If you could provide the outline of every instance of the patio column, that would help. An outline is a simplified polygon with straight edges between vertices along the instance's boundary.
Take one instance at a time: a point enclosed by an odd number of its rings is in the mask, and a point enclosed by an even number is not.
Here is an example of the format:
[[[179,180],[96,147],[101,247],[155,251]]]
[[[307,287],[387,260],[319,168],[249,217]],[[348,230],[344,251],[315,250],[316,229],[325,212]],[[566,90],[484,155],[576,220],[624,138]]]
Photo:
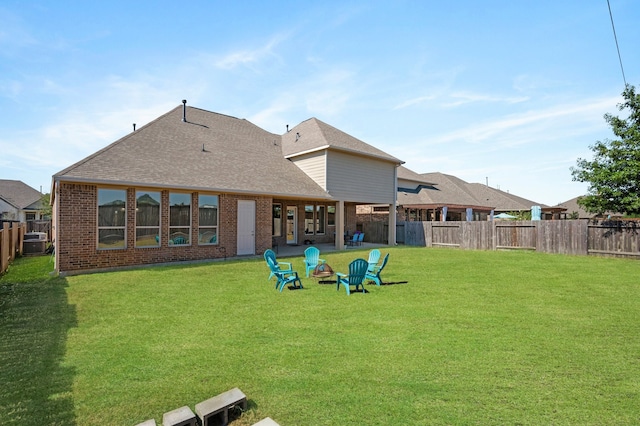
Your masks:
[[[396,210],[395,205],[391,204],[389,206],[389,212],[388,235],[388,245],[392,246],[396,246]]]
[[[335,246],[337,250],[343,250],[344,248],[345,219],[344,202],[343,200],[338,200],[336,203],[336,223]]]

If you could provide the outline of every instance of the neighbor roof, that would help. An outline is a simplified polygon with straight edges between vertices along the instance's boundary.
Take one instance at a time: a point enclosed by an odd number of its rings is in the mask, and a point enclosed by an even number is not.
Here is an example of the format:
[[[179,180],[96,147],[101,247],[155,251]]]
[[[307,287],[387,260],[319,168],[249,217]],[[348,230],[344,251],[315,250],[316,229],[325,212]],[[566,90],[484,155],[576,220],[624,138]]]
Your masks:
[[[40,209],[43,207],[40,204],[43,194],[21,181],[15,180],[8,180],[0,179],[0,197],[9,204],[20,210],[29,209]]]
[[[556,207],[565,209],[567,214],[577,212],[580,219],[588,219],[604,217],[611,216],[621,216],[624,214],[620,213],[612,212],[608,211],[603,214],[592,213],[588,212],[582,207],[578,204],[578,200],[583,196],[579,196],[561,203],[559,203]]]
[[[493,188],[481,183],[469,183],[468,186],[478,199],[495,206],[495,211],[503,211],[507,212],[512,211],[523,211],[530,210],[534,206],[539,206],[542,208],[548,208],[546,205],[532,201],[498,189]]]
[[[530,210],[532,206],[538,205],[547,210],[553,209],[545,205],[478,183],[469,183],[454,176],[438,172],[426,173],[420,175],[425,181],[432,182],[438,188],[422,188],[418,194],[405,192],[399,187],[398,204],[409,206],[424,206],[425,208],[445,205],[463,207],[472,207],[486,209],[492,209],[496,211],[521,211]],[[400,167],[398,175],[400,177]]]
[[[88,157],[54,175],[55,180],[156,187],[241,193],[263,194],[273,196],[331,199],[332,197],[294,164],[283,157],[281,136],[268,132],[245,120],[192,107],[186,107],[186,122],[182,122],[183,110],[182,104],[162,116]]]
[[[466,182],[454,176],[441,173],[425,173],[421,175],[425,181],[434,183],[438,187],[424,188],[417,193],[404,192],[400,189],[398,193],[398,205],[413,206],[423,208],[431,208],[443,206],[458,207],[473,207],[477,209],[491,210],[493,208],[490,204],[482,203],[471,193]]]
[[[408,181],[412,181],[420,184],[432,186],[430,185],[435,185],[435,183],[428,180],[422,175],[411,170],[404,166],[399,166],[397,169],[397,178]]]
[[[296,126],[282,136],[282,152],[286,158],[291,158],[302,154],[319,151],[325,149],[342,151],[367,156],[392,162],[398,164],[404,163],[402,161],[338,129],[315,118],[311,118]]]

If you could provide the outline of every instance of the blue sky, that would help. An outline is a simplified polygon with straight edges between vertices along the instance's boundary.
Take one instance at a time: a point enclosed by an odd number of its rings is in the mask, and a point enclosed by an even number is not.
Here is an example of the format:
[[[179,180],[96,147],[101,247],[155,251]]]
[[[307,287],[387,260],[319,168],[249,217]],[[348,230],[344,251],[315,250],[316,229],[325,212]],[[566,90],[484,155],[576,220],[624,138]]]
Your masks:
[[[3,0],[0,9],[0,179],[18,179],[48,193],[52,175],[132,131],[133,122],[139,127],[187,100],[191,106],[247,119],[276,134],[313,116],[405,161],[405,166],[418,173],[443,172],[471,182],[484,183],[549,206],[585,193],[587,184],[572,182],[570,169],[579,157],[591,158],[590,144],[613,136],[602,115],[616,113],[624,86],[606,0],[469,1],[200,1],[108,2]],[[640,1],[610,0],[627,82],[639,88]]]

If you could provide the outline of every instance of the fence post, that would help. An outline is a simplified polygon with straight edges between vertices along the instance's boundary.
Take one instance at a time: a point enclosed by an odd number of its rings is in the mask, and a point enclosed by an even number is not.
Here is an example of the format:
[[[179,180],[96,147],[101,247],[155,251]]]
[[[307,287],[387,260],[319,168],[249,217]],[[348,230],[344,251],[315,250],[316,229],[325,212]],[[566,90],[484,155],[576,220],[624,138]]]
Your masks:
[[[19,226],[17,246],[17,251],[20,257],[21,255],[22,257],[24,250],[24,236],[26,232],[26,224],[22,222],[21,226]]]
[[[10,251],[9,256],[9,263],[12,263],[15,259],[18,248],[19,235],[20,231],[20,223],[13,222],[11,227],[10,234],[9,232],[10,238],[9,247]]]
[[[10,241],[9,234],[9,223],[5,221],[2,225],[2,230],[0,233],[0,273],[3,273],[7,270],[9,262]]]

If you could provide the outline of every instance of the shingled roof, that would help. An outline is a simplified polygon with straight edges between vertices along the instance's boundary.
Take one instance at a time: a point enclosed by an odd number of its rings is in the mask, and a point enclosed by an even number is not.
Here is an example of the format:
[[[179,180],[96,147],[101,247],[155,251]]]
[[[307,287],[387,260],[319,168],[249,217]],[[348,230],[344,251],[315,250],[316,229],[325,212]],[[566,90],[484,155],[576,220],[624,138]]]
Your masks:
[[[479,209],[483,208],[487,210],[491,210],[492,206],[477,199],[469,188],[467,182],[454,176],[436,172],[434,173],[425,173],[421,175],[424,180],[432,183],[437,186],[431,189],[427,188],[423,189],[417,194],[402,192],[398,192],[398,204],[410,206],[441,206],[474,207]]]
[[[0,179],[0,197],[15,208],[20,210],[29,209],[40,209],[43,207],[40,203],[43,195],[38,191],[21,181],[17,180],[10,180]]]
[[[291,158],[299,155],[326,149],[347,152],[371,157],[400,164],[404,162],[338,129],[315,118],[311,118],[296,126],[284,135],[282,137],[282,152],[286,158]]]
[[[397,169],[397,178],[407,181],[411,181],[419,184],[426,185],[435,185],[435,183],[428,180],[422,175],[411,170],[404,166],[399,166]]]
[[[54,175],[55,180],[156,187],[167,187],[181,189],[257,194],[325,199],[331,199],[330,195],[283,155],[282,136],[270,133],[245,120],[192,107],[186,107],[186,122],[182,122],[184,106],[178,106],[164,115],[95,153]]]
[[[418,193],[403,192],[399,187],[398,204],[407,206],[449,206],[483,208],[498,211],[521,211],[530,210],[532,206],[537,205],[548,209],[548,206],[478,183],[469,183],[452,175],[436,172],[434,173],[426,173],[419,175],[426,181],[431,182],[437,187],[429,188],[424,188]]]
[[[539,206],[546,209],[548,206],[525,198],[490,187],[484,184],[476,183],[469,183],[468,186],[478,199],[484,200],[489,204],[495,206],[495,210],[507,212],[512,211],[523,211],[530,210],[534,206]]]

